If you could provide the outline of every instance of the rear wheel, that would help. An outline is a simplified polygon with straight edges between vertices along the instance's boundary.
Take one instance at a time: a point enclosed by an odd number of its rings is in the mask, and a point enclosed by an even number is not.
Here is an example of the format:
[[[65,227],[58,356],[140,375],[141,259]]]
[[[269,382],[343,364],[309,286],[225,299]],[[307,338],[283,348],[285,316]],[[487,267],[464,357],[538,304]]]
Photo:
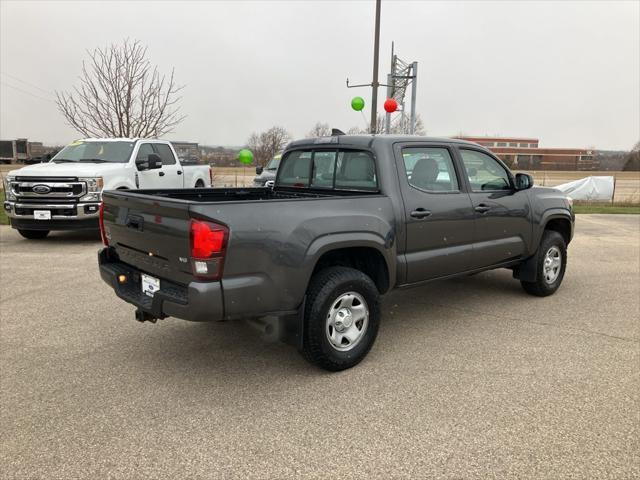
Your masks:
[[[340,371],[354,366],[364,358],[372,347],[377,335],[380,319],[379,292],[371,279],[360,271],[345,267],[331,267],[318,272],[312,279],[309,286],[305,315],[303,354],[307,360],[324,369],[332,371]]]
[[[28,239],[44,239],[49,234],[49,230],[30,230],[18,229],[19,234],[25,238]]]
[[[202,180],[198,180],[195,185],[195,188],[204,188],[204,186],[205,186],[203,181]]]
[[[543,235],[539,248],[536,279],[534,282],[529,282],[521,281],[521,285],[526,292],[532,295],[544,297],[553,294],[560,286],[562,282],[566,268],[567,256],[566,244],[562,235],[554,231],[546,230]]]

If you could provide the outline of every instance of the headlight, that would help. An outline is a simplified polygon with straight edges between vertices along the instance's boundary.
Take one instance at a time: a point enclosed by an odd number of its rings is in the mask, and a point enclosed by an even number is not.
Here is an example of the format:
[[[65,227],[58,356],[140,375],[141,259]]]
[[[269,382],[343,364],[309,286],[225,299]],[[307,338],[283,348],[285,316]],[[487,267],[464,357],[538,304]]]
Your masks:
[[[104,182],[102,177],[85,177],[83,178],[79,178],[79,180],[86,183],[87,187],[87,194],[82,197],[81,201],[101,201],[101,193],[104,186]]]
[[[5,199],[8,200],[16,200],[16,198],[12,191],[11,186],[11,182],[16,178],[7,176],[8,177],[4,177],[4,183]]]

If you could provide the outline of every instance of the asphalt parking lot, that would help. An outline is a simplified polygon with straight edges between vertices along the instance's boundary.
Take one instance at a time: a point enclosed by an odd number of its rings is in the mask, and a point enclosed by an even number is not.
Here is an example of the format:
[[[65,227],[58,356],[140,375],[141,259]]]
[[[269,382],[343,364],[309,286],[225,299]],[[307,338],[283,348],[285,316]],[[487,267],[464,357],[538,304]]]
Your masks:
[[[308,365],[291,346],[264,342],[246,323],[195,324],[169,318],[155,325],[134,322],[132,307],[118,300],[97,274],[95,254],[100,245],[96,236],[57,232],[44,241],[25,241],[8,227],[0,227],[1,456],[0,478],[291,478],[638,478],[640,467],[640,215],[580,215],[564,284],[556,295],[543,299],[526,296],[506,269],[394,293],[385,298],[382,327],[376,345],[362,364],[351,370],[332,375]]]

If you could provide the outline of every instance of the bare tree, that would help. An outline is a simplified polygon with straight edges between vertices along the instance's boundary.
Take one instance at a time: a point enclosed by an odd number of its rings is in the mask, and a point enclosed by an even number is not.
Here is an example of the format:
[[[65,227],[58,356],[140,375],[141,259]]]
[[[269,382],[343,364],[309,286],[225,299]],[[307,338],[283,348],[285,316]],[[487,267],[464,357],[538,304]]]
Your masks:
[[[275,126],[264,132],[251,134],[246,144],[253,153],[256,164],[264,167],[270,159],[278,153],[282,151],[289,142],[291,137],[284,127]]]
[[[331,128],[328,123],[317,122],[311,130],[307,133],[307,137],[318,137],[331,136]]]
[[[170,132],[186,117],[179,114],[178,102],[181,98],[176,95],[183,87],[175,84],[173,69],[169,77],[159,73],[156,66],[152,66],[147,57],[147,47],[142,46],[138,41],[125,40],[121,45],[112,45],[103,49],[99,48],[88,52],[89,60],[83,62],[80,84],[68,92],[56,92],[58,108],[70,126],[85,136],[106,137],[158,137]]]
[[[640,171],[640,142],[639,140],[627,155],[624,168],[623,166],[623,171]]]
[[[398,121],[391,124],[390,134],[408,134],[410,126],[408,117],[405,122]],[[415,135],[425,136],[426,132],[423,121],[420,114],[416,114]],[[376,129],[374,133],[379,134],[385,134],[385,115],[382,114],[377,116]],[[361,128],[356,126],[349,129],[347,134],[369,134],[370,132],[369,127]]]

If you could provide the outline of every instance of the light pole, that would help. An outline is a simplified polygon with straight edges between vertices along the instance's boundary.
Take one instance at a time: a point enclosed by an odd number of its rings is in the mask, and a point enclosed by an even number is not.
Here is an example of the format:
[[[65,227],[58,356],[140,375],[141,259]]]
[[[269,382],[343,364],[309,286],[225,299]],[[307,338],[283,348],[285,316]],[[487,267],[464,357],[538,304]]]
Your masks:
[[[376,133],[377,125],[377,104],[378,88],[379,84],[378,77],[379,51],[380,23],[381,0],[376,0],[375,28],[374,39],[374,49],[373,68],[372,91],[371,116],[370,129],[371,133]]]

